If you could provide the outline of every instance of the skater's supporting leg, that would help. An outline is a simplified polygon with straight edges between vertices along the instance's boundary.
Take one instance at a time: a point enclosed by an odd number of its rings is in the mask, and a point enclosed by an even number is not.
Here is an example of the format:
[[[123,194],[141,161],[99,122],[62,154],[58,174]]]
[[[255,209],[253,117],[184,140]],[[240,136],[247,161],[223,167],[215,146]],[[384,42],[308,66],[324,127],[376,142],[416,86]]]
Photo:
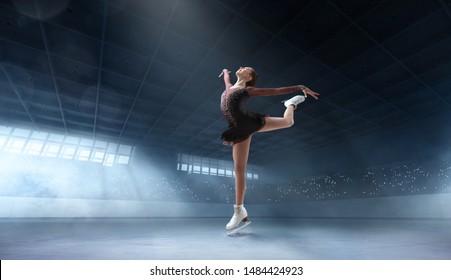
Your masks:
[[[227,231],[238,227],[241,222],[247,222],[247,212],[243,205],[244,201],[244,197],[246,188],[246,170],[249,152],[250,144],[252,136],[249,137],[249,138],[241,142],[237,143],[233,145],[233,156],[235,172],[235,197],[236,199],[234,207],[234,214],[229,222],[226,226]]]
[[[236,205],[242,205],[244,202],[244,198],[246,187],[246,170],[249,152],[250,145],[252,136],[249,137],[249,138],[239,143],[233,144],[233,156],[235,172],[235,187],[236,201]]]

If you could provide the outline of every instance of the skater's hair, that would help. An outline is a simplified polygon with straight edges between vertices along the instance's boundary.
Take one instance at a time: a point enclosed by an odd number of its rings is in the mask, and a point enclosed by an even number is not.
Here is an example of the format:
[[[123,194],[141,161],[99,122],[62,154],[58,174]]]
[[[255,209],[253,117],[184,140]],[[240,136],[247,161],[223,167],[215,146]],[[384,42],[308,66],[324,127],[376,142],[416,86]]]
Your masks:
[[[250,71],[252,79],[251,80],[246,82],[246,87],[249,86],[255,86],[255,85],[257,82],[259,78],[259,76],[255,70],[251,68],[251,73]]]

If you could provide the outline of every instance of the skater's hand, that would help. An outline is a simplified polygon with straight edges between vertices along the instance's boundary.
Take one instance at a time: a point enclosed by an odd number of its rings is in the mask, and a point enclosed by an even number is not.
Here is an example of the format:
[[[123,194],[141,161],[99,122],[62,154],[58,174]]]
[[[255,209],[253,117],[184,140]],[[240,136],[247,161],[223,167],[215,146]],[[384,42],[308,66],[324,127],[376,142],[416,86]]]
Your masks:
[[[221,77],[224,73],[225,72],[230,73],[232,72],[227,69],[223,69],[219,76],[217,77]]]
[[[305,96],[309,95],[315,99],[316,100],[318,100],[320,94],[316,92],[311,90],[308,88],[304,86],[304,88],[302,90]]]

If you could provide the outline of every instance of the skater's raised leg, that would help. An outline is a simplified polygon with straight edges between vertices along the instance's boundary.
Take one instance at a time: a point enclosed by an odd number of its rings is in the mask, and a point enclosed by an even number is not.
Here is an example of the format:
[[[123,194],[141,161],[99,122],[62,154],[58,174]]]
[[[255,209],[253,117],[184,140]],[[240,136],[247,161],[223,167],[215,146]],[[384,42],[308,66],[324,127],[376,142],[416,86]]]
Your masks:
[[[257,132],[264,132],[276,130],[290,127],[294,125],[294,110],[296,110],[298,104],[302,103],[305,99],[305,96],[298,95],[288,100],[284,101],[284,105],[287,107],[284,113],[283,117],[265,117],[265,125]]]
[[[257,132],[264,132],[276,130],[286,128],[288,128],[294,125],[294,106],[289,106],[285,111],[284,116],[282,117],[265,117],[265,125]]]

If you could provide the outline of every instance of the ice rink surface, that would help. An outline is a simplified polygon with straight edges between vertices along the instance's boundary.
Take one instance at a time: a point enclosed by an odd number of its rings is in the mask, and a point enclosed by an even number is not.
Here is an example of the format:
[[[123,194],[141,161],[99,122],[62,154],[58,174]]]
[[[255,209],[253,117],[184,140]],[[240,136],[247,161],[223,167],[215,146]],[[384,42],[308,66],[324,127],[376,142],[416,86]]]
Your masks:
[[[239,234],[233,237],[226,236],[224,227],[229,218],[142,218],[42,219],[30,219],[0,219],[0,260],[39,259],[51,260],[60,259],[83,260],[106,259],[134,260],[153,259],[212,259],[287,259],[332,260],[342,259],[351,260],[420,259],[451,260],[451,220],[447,219],[330,219],[258,218],[252,219],[253,223]]]

